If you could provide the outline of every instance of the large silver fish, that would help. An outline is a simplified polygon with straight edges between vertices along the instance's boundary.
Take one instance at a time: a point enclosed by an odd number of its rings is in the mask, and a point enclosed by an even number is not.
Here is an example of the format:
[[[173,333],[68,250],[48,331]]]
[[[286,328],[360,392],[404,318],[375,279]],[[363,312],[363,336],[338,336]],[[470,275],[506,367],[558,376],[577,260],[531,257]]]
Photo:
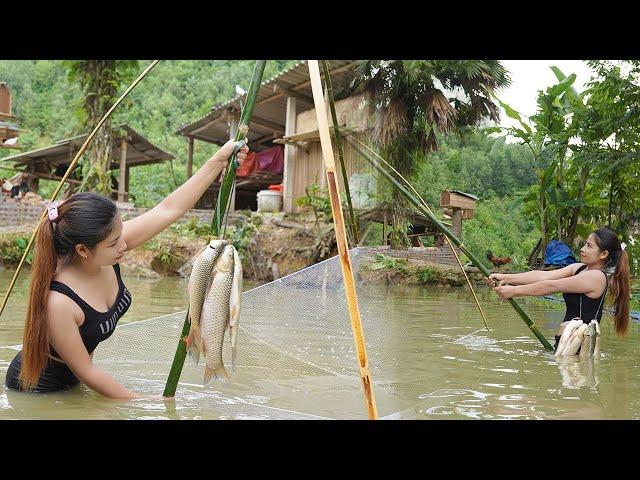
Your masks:
[[[198,364],[203,347],[203,343],[201,334],[200,321],[203,305],[207,294],[216,260],[218,259],[226,244],[225,240],[211,240],[209,244],[195,254],[192,271],[189,280],[188,288],[189,298],[189,309],[190,329],[189,334],[185,340],[188,352],[191,359]]]
[[[596,355],[597,348],[596,347],[598,342],[597,342],[600,331],[599,324],[594,318],[588,325],[585,331],[584,336],[580,350],[580,358],[590,358]]]
[[[576,355],[581,346],[583,342],[585,332],[587,328],[587,324],[583,323],[574,330],[571,336],[568,340],[562,354],[566,356],[572,355]]]
[[[227,245],[216,262],[209,289],[203,305],[200,324],[205,360],[205,370],[204,381],[205,385],[214,379],[228,379],[228,375],[224,365],[222,356],[224,335],[229,325],[230,313],[230,301],[233,283],[234,269],[234,260],[235,248],[231,245]]]
[[[562,330],[561,337],[558,343],[558,346],[555,353],[556,356],[562,355],[566,355],[566,348],[570,341],[577,328],[584,324],[580,318],[575,318],[571,320],[563,323],[564,327]]]

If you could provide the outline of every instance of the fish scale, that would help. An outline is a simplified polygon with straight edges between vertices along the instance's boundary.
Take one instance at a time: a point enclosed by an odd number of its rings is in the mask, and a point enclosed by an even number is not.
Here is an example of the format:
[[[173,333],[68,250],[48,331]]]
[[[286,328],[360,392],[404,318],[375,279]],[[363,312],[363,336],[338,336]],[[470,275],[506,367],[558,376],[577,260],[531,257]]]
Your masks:
[[[188,285],[189,297],[189,317],[191,325],[189,333],[186,342],[190,358],[198,365],[199,358],[202,347],[202,341],[200,331],[200,319],[207,289],[210,283],[212,273],[215,263],[222,252],[226,242],[219,240],[212,240],[209,244],[198,252],[195,257],[193,266]]]
[[[201,317],[201,333],[204,344],[205,364],[205,372],[204,383],[207,384],[210,380],[219,378],[228,379],[222,356],[224,336],[229,324],[230,311],[229,307],[233,281],[234,265],[234,254],[235,250],[232,245],[227,245],[215,264],[215,269],[207,295],[203,305]]]

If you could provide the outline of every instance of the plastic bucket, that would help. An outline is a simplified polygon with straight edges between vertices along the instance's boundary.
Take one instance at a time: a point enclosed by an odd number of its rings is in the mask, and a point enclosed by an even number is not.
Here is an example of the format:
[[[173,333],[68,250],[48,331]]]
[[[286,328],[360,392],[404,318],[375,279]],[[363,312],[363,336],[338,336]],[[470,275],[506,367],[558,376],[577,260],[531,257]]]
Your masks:
[[[282,200],[282,193],[277,191],[267,190],[262,190],[257,193],[257,210],[260,212],[277,212],[281,210]]]

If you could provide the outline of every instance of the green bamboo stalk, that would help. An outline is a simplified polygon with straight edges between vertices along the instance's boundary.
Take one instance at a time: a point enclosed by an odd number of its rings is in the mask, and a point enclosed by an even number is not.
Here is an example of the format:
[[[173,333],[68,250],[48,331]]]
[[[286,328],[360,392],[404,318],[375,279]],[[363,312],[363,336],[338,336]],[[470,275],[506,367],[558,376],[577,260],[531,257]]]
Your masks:
[[[220,189],[213,217],[209,236],[219,236],[219,232],[227,210],[232,188],[234,183],[238,164],[236,156],[237,152],[237,147],[231,156],[223,182]],[[265,65],[267,60],[258,60],[255,65],[246,101],[242,109],[241,116],[235,138],[236,142],[245,138],[248,131],[248,127],[255,104]],[[183,339],[189,334],[190,326],[187,309],[185,320],[172,365],[167,380],[163,394],[166,397],[174,397],[186,356],[186,345]]]
[[[428,210],[433,216],[433,213],[427,203],[406,178],[372,149],[362,142],[358,140],[371,154],[379,158],[383,163],[387,167],[398,176],[397,177],[404,182],[404,183],[411,191],[420,202],[422,206]],[[489,327],[479,301],[476,295],[473,287],[455,249],[450,239],[445,236],[445,237],[465,278],[479,310],[480,314],[487,329],[487,331],[490,331]]]
[[[473,253],[469,251],[457,237],[445,226],[427,209],[423,206],[419,200],[402,186],[386,169],[381,166],[379,162],[357,144],[353,142],[350,142],[356,149],[371,165],[394,185],[421,213],[429,218],[443,234],[447,236],[472,262],[487,278],[491,273],[480,261]],[[530,318],[513,298],[508,301],[529,327],[534,334],[547,350],[552,351],[554,350],[548,341]]]
[[[235,181],[238,164],[234,153],[229,163],[221,186],[219,192],[215,208],[215,213],[211,226],[210,235],[218,236],[223,222],[232,188]],[[266,63],[266,60],[258,60],[255,65],[246,101],[242,110],[237,130],[234,138],[236,142],[245,138],[248,131],[248,127],[253,111],[257,95]]]
[[[345,163],[343,148],[335,107],[332,85],[330,74],[328,66],[328,62],[325,60],[320,63],[323,69],[328,100],[332,117],[336,147],[338,151],[338,155],[347,201],[349,213],[349,218],[350,228],[353,239],[354,245],[359,244],[359,239],[357,225],[353,209]]]

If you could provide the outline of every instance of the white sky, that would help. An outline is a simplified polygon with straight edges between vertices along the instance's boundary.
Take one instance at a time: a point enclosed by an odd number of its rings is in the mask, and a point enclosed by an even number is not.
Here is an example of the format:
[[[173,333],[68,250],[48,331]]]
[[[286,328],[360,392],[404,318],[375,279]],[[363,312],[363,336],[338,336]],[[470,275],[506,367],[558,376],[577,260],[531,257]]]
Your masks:
[[[577,78],[573,85],[578,92],[582,92],[590,79],[592,71],[583,61],[577,60],[501,60],[502,65],[508,70],[512,82],[509,88],[497,92],[498,97],[521,114],[528,116],[535,114],[537,106],[536,101],[538,90],[543,90],[558,82],[553,72],[549,67],[555,65],[567,76],[575,72]],[[517,125],[516,121],[509,118],[501,108],[501,126],[506,127]]]

